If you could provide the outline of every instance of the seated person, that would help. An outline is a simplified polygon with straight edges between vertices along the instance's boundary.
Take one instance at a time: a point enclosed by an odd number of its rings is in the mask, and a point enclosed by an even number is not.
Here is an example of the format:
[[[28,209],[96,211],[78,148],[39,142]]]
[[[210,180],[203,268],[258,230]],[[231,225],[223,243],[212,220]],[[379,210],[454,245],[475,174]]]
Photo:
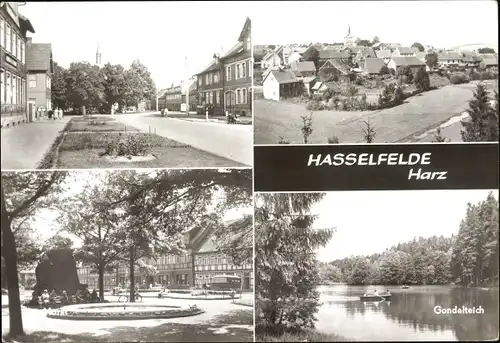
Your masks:
[[[50,306],[50,295],[47,289],[45,289],[41,295],[41,299],[44,307],[46,307],[46,308]]]
[[[375,290],[374,295],[377,296],[378,296],[378,292],[379,291]]]
[[[97,302],[98,298],[98,297],[97,293],[95,289],[93,289],[92,293],[90,295],[90,302],[94,303]]]
[[[70,300],[66,291],[67,290],[63,290],[62,293],[62,295],[61,300],[63,304],[69,304],[70,302]]]
[[[168,290],[165,286],[159,293],[158,296],[158,298],[162,298],[164,295],[168,294],[169,291]]]

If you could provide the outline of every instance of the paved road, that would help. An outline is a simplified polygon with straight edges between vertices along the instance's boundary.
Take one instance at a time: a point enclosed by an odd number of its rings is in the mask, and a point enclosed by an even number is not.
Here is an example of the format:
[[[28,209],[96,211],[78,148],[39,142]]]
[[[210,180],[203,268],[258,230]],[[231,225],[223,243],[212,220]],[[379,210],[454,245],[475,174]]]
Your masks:
[[[51,146],[58,134],[64,127],[70,118],[65,117],[61,120],[53,120],[45,119],[32,123],[24,124],[9,128],[1,129],[1,169],[36,169],[39,163]]]
[[[219,123],[199,121],[189,121],[178,119],[158,117],[150,114],[128,114],[121,116],[116,116],[116,119],[124,123],[135,127],[142,131],[149,132],[155,132],[159,135],[184,143],[201,150],[205,151],[251,166],[253,157],[253,148],[252,125],[231,125]]]

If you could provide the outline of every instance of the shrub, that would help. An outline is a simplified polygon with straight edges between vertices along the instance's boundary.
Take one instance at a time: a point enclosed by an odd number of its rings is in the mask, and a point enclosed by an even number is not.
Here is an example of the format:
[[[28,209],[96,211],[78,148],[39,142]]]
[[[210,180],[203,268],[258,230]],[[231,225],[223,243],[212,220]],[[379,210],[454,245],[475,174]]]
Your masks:
[[[328,144],[339,144],[340,142],[337,136],[332,136],[328,138]]]
[[[320,104],[318,100],[313,100],[315,99],[308,101],[307,106],[306,104],[306,109],[311,111],[315,111],[319,110]]]
[[[279,144],[290,144],[290,141],[285,139],[283,138],[285,137],[280,137],[278,143]]]
[[[462,73],[454,73],[450,75],[450,80],[451,84],[461,84],[468,83],[469,81],[466,74]]]
[[[107,144],[105,150],[104,155],[117,156],[144,156],[150,153],[150,147],[147,141],[147,134],[131,134],[131,135],[112,137],[110,141]]]
[[[415,84],[417,89],[421,91],[425,91],[429,90],[430,86],[430,79],[428,74],[424,67],[421,67],[418,71],[415,77]]]
[[[301,116],[302,122],[303,120],[303,125],[301,129],[302,134],[303,136],[304,144],[307,144],[309,136],[312,134],[313,130],[312,125],[313,127],[313,122],[312,118],[313,114],[311,113],[309,117],[305,116]]]
[[[380,68],[379,73],[381,75],[385,75],[390,74],[390,72],[389,68],[385,65],[384,65]]]

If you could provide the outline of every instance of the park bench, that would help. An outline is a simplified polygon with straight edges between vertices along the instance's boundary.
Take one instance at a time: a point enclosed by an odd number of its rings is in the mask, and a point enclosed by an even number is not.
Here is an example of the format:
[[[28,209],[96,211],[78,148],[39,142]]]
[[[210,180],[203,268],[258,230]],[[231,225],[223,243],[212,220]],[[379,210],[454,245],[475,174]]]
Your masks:
[[[53,298],[52,305],[54,308],[59,307],[63,306],[62,305],[62,301],[60,296],[56,296]]]

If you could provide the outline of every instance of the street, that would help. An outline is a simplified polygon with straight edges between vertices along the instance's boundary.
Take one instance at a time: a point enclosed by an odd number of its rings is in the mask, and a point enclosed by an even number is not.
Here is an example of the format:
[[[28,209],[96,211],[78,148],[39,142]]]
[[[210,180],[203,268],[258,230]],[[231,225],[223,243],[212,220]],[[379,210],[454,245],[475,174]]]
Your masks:
[[[124,115],[117,115],[115,118],[125,124],[135,127],[140,130],[146,132],[150,131],[157,134],[191,146],[195,148],[251,166],[253,157],[253,151],[252,147],[253,143],[252,129],[252,125],[229,125],[224,123],[220,123],[200,121],[190,121],[179,119],[158,117],[153,114],[128,114]]]

